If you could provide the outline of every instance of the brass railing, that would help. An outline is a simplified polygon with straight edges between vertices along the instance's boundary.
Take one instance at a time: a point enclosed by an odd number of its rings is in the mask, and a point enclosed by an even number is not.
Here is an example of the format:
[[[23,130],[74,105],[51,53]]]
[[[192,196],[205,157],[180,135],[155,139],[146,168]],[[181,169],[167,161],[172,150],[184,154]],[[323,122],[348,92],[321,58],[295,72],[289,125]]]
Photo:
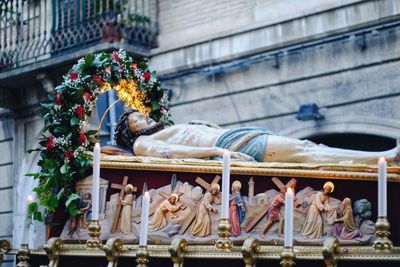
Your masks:
[[[146,48],[156,47],[157,28],[157,0],[0,0],[0,71],[8,70],[47,59],[60,54],[90,46],[103,42],[112,42],[123,41],[129,44]]]

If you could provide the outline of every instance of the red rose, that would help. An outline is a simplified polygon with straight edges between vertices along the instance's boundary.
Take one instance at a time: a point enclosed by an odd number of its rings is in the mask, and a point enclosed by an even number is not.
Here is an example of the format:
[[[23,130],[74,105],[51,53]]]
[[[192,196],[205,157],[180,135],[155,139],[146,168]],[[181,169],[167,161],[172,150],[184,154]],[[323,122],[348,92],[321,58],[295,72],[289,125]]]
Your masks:
[[[76,72],[71,72],[70,75],[70,79],[73,81],[77,79],[78,77],[78,73]]]
[[[101,77],[97,76],[94,76],[92,79],[93,81],[101,85],[104,83]]]
[[[137,70],[138,68],[137,64],[135,63],[133,63],[130,65],[132,69]]]
[[[116,62],[117,61],[119,60],[119,56],[118,56],[117,52],[113,52],[113,58]]]
[[[84,110],[83,106],[79,105],[80,106],[77,106],[75,110],[75,114],[78,118],[82,119],[83,118],[85,113],[85,108]]]
[[[85,142],[86,142],[87,138],[85,134],[84,133],[80,133],[79,138],[79,144],[81,144]]]
[[[74,152],[72,151],[66,151],[64,155],[65,157],[65,159],[69,160],[74,158]]]
[[[55,147],[54,141],[54,137],[51,135],[50,135],[47,140],[45,145],[46,149],[46,150],[50,150]]]
[[[88,92],[84,92],[83,97],[86,101],[91,101],[92,99],[92,94]]]
[[[62,93],[56,93],[55,98],[55,103],[60,106],[62,105],[61,94]]]
[[[147,82],[150,80],[151,76],[152,75],[148,72],[145,72],[143,75],[144,80]]]

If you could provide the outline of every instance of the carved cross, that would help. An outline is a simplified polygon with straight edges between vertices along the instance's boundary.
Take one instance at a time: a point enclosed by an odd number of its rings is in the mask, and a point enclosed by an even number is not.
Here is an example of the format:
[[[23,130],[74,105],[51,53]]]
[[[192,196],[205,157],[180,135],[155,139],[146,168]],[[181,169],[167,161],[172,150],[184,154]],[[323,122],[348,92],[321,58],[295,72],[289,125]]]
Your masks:
[[[249,221],[245,227],[244,226],[244,231],[247,232],[251,231],[257,224],[267,213],[270,205],[267,205],[260,208],[261,209],[260,212],[257,213],[257,216],[253,217],[253,219]],[[293,185],[297,183],[297,180],[293,178],[285,185],[276,177],[273,177],[272,180],[273,182],[279,189],[280,190],[284,187],[288,188],[293,186]],[[298,204],[297,200],[295,200],[295,205]]]
[[[113,223],[111,229],[111,233],[115,233],[119,224],[120,216],[121,211],[122,207],[120,200],[118,198],[114,216]],[[120,189],[119,198],[122,198],[123,200],[125,193],[125,188],[128,183],[128,176],[124,176],[123,179],[122,184],[118,184],[114,183],[111,184],[111,188],[118,189]],[[137,192],[137,187],[133,187],[133,192]],[[135,200],[135,193],[133,196]]]
[[[183,235],[189,227],[190,225],[193,221],[197,213],[197,209],[199,208],[199,205],[204,197],[204,195],[196,204],[196,206],[197,208],[191,211],[185,222],[182,226],[179,232],[180,235]],[[217,175],[213,180],[211,184],[210,184],[206,182],[206,181],[199,177],[198,176],[195,180],[195,182],[201,186],[205,189],[206,189],[206,192],[210,192],[211,190],[211,185],[213,183],[219,183],[221,177]],[[221,199],[221,192],[219,192],[217,197],[220,199]]]

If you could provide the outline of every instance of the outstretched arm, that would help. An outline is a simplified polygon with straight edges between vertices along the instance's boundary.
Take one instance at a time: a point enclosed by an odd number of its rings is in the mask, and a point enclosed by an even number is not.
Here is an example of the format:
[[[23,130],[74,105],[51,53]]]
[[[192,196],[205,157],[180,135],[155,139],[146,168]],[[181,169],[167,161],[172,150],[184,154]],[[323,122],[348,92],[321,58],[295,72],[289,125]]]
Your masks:
[[[167,158],[208,158],[217,156],[222,157],[224,152],[224,149],[217,147],[201,147],[181,145],[173,144],[169,144],[162,140],[156,139],[150,136],[141,136],[135,141],[133,149],[135,155],[142,156],[149,156]],[[230,151],[230,155],[231,157],[247,161],[251,161],[255,159],[245,154],[237,152]]]
[[[147,136],[142,136],[136,140],[133,148],[135,155],[144,156],[150,156],[166,158],[208,158],[216,156],[223,156],[223,149],[215,147],[201,147],[189,146],[173,144],[169,144],[164,141],[160,140],[156,140]]]

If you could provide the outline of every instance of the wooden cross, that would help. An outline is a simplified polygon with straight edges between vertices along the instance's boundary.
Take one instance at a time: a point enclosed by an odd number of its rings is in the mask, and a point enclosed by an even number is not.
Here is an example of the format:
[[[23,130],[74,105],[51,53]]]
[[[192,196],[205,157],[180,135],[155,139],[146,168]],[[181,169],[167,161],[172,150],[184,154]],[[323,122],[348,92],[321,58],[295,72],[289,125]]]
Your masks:
[[[118,198],[114,215],[113,224],[112,223],[111,233],[115,233],[119,224],[121,211],[122,207],[120,200]],[[122,198],[123,200],[125,193],[125,188],[128,183],[128,176],[125,176],[124,175],[122,184],[117,184],[113,183],[111,184],[111,188],[118,189],[120,189],[119,198]],[[133,192],[137,192],[137,187],[133,187]],[[135,200],[135,193],[133,196]]]
[[[196,206],[197,208],[191,211],[185,222],[182,226],[179,232],[180,235],[183,235],[189,227],[190,225],[193,221],[197,213],[197,209],[199,208],[199,204],[200,204],[204,197],[204,195],[196,204]],[[195,180],[195,182],[201,186],[206,189],[206,192],[210,192],[211,190],[211,185],[213,183],[217,183],[220,181],[221,177],[217,175],[213,180],[211,184],[207,183],[206,181],[199,177],[198,176]],[[221,199],[221,192],[219,192],[217,197],[220,199]]]
[[[267,213],[269,209],[270,205],[265,205],[267,206],[262,206],[260,212],[257,213],[257,216],[253,217],[253,219],[248,222],[244,228],[244,231],[247,232],[251,231],[257,224]],[[280,190],[284,187],[288,188],[293,186],[293,185],[297,183],[297,180],[293,178],[285,185],[276,177],[273,177],[272,180],[274,183],[279,189]],[[295,206],[297,201],[298,200],[295,200]]]

